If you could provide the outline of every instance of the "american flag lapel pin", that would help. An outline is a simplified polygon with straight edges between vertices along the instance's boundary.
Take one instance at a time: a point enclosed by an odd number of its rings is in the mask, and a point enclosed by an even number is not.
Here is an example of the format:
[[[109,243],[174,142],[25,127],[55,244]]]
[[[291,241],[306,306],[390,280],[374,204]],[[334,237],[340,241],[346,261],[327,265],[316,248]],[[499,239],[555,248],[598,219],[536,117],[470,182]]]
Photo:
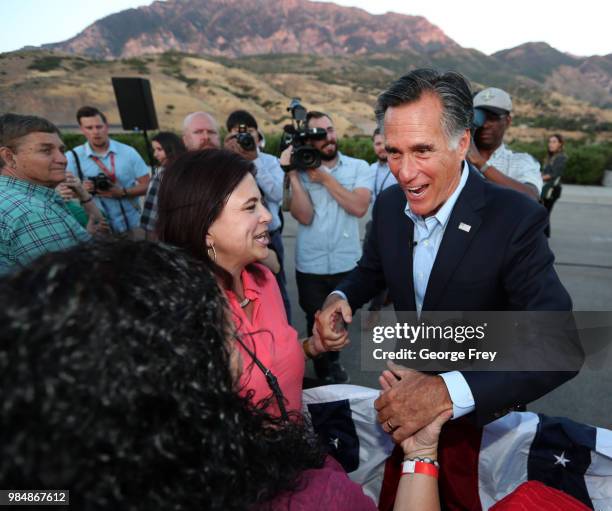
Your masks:
[[[471,226],[465,223],[461,222],[458,227],[459,229],[469,233],[471,229]]]

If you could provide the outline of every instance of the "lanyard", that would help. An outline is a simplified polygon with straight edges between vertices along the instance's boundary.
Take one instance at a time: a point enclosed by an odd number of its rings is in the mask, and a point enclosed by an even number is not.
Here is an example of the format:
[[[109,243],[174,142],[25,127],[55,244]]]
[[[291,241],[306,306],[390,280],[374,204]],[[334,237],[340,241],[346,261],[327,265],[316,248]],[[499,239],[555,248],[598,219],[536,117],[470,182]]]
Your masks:
[[[113,152],[110,153],[111,170],[108,169],[96,155],[90,155],[90,156],[104,174],[114,183],[116,182],[115,160],[114,156],[115,156]]]
[[[390,169],[387,169],[387,173],[384,178],[378,190],[375,189],[375,197],[376,199],[378,195],[383,189],[384,185],[390,174]],[[378,180],[378,171],[380,168],[380,164],[377,169],[377,173],[376,180]]]

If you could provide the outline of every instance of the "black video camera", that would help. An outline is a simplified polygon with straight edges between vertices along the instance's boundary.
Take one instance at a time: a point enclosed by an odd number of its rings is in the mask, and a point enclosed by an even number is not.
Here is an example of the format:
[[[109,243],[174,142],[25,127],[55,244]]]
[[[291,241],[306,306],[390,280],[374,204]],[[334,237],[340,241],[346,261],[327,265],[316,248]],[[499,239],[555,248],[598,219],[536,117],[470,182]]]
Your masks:
[[[302,171],[309,169],[315,169],[321,166],[321,154],[319,150],[306,143],[311,140],[324,140],[327,136],[326,130],[322,128],[307,128],[306,123],[307,111],[301,104],[299,98],[293,98],[287,110],[291,112],[293,124],[285,126],[281,141],[280,148],[281,152],[291,144],[293,147],[293,152],[291,157],[290,168]]]
[[[243,124],[240,124],[238,130],[238,134],[236,135],[236,139],[238,143],[242,148],[243,150],[247,151],[251,151],[255,150],[256,146],[255,140],[253,136],[247,131],[247,126]]]
[[[97,191],[107,191],[111,189],[113,185],[113,183],[109,177],[105,173],[101,172],[93,177],[89,178],[93,184],[94,188],[94,193]]]

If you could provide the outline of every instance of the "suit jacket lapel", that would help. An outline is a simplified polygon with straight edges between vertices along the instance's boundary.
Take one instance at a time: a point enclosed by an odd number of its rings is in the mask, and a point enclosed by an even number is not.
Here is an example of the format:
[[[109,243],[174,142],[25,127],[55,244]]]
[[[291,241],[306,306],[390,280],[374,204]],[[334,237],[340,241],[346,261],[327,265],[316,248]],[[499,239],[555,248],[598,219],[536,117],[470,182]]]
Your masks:
[[[396,266],[393,270],[393,279],[397,278],[397,282],[401,290],[401,294],[394,301],[394,306],[397,311],[406,310],[411,311],[415,309],[414,287],[413,280],[413,253],[414,225],[402,209],[399,221],[397,225],[396,240],[401,240],[398,249],[397,258],[393,258],[396,262]]]
[[[435,310],[444,294],[447,285],[482,223],[482,217],[479,211],[484,205],[484,185],[483,180],[474,170],[470,170],[467,182],[460,194],[452,211],[430,275],[423,305],[423,310]],[[469,232],[459,228],[461,224],[469,227]]]

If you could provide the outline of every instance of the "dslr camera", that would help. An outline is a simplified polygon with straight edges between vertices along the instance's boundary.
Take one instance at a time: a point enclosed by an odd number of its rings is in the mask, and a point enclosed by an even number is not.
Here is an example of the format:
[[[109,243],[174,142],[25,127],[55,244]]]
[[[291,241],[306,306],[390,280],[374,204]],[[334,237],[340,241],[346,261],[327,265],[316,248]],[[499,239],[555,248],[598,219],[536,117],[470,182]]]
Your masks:
[[[238,130],[238,134],[236,135],[236,139],[238,143],[242,148],[243,150],[247,151],[251,151],[255,150],[256,146],[255,140],[253,136],[247,131],[247,126],[243,124],[240,124]]]
[[[93,188],[94,193],[97,191],[107,191],[112,188],[113,184],[110,178],[109,178],[105,173],[101,172],[94,177],[90,177],[89,180],[93,182],[94,190]]]
[[[301,104],[299,98],[293,98],[287,110],[291,113],[293,123],[284,127],[283,134],[281,138],[280,150],[282,151],[291,144],[293,147],[293,152],[291,157],[290,168],[302,171],[309,169],[317,169],[321,164],[321,155],[319,150],[308,144],[308,141],[320,140],[324,140],[327,135],[326,131],[322,128],[307,128],[306,123],[307,111]]]

